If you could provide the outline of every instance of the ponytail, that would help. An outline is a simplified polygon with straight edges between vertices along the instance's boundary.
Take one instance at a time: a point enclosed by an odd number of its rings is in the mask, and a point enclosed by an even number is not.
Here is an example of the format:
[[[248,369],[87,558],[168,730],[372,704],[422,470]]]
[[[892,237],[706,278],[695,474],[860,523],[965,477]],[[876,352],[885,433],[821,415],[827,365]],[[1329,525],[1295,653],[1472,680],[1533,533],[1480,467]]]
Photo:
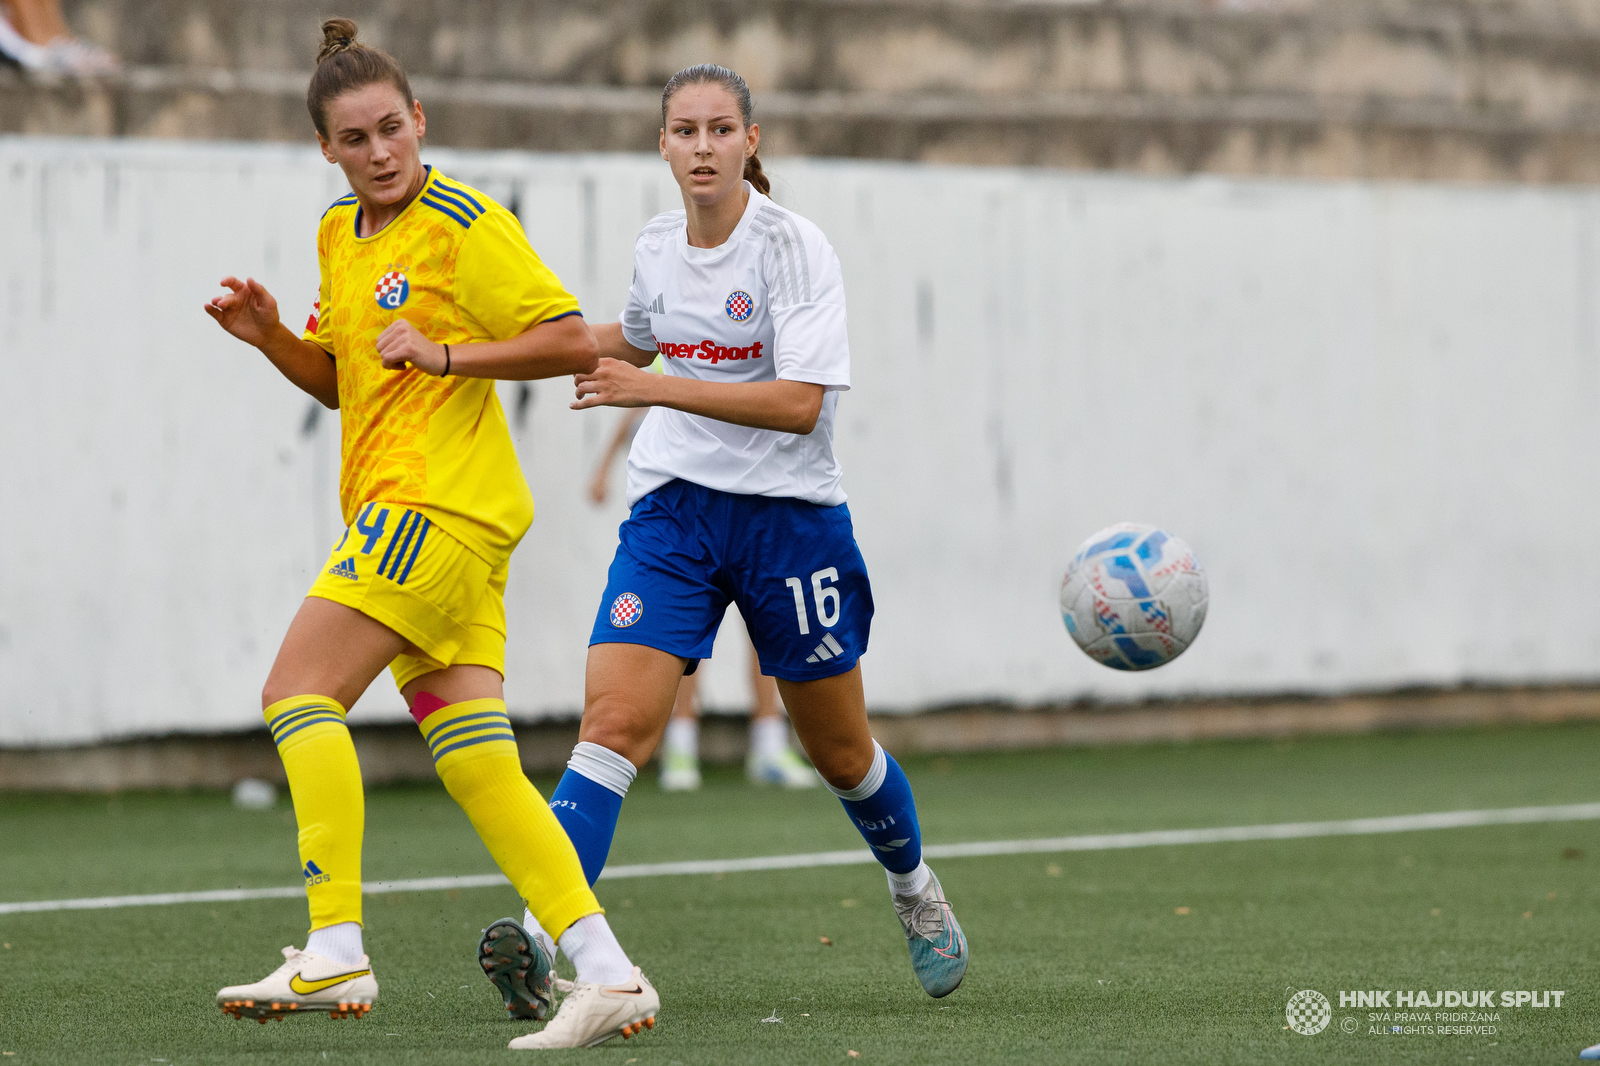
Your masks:
[[[757,154],[754,153],[745,160],[743,176],[755,189],[764,195],[770,195],[770,182],[763,170],[762,164]]]

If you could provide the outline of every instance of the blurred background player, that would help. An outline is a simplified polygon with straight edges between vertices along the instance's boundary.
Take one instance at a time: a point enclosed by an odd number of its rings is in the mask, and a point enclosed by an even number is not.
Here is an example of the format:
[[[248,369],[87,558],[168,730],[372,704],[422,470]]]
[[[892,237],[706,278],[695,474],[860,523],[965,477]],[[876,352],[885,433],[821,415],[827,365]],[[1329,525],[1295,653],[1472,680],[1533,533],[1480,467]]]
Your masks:
[[[774,675],[806,752],[886,871],[889,894],[907,941],[914,973],[927,994],[941,998],[958,988],[967,966],[967,943],[939,882],[923,860],[916,804],[905,773],[870,734],[860,667],[874,609],[869,578],[856,542],[832,440],[838,396],[851,385],[843,278],[837,255],[817,226],[768,200],[748,85],[737,73],[705,64],[676,73],[663,89],[660,151],[682,191],[684,209],[654,217],[636,240],[633,282],[620,323],[594,328],[602,357],[595,372],[577,375],[577,410],[608,406],[651,408],[628,455],[630,516],[619,529],[620,541],[591,635],[581,736],[551,801],[594,883],[604,867],[626,791],[665,731],[685,670],[710,653],[726,606],[737,601],[765,670]],[[668,363],[661,376],[644,372],[659,353]]]
[[[761,672],[759,657],[747,637],[745,642],[751,698],[749,744],[745,765],[750,782],[794,788],[814,788],[821,780],[790,744],[789,724],[783,712],[775,680]],[[699,760],[699,671],[683,676],[659,752],[661,789],[668,791],[697,791],[702,782]],[[635,408],[624,411],[591,480],[589,497],[596,506],[608,500],[611,467],[632,442],[647,409]],[[652,372],[662,373],[660,356],[650,367]]]
[[[534,379],[593,367],[596,347],[574,299],[535,255],[515,217],[480,192],[450,180],[419,160],[426,122],[401,66],[387,54],[357,43],[354,22],[328,19],[307,101],[325,158],[340,166],[353,192],[336,200],[319,225],[320,297],[302,338],[280,323],[275,300],[258,281],[231,279],[205,309],[225,330],[258,348],[294,384],[341,415],[341,504],[348,527],[291,623],[263,691],[262,708],[290,784],[312,926],[305,950],[284,948],[285,963],[259,982],[221,989],[217,1003],[234,1017],[272,1018],[310,1009],[360,1017],[377,1000],[378,988],[362,938],[363,785],[345,713],[387,665],[423,734],[441,780],[468,816],[500,868],[577,966],[579,985],[544,1031],[522,1039],[518,1046],[584,1047],[650,1021],[659,999],[612,935],[565,832],[524,774],[503,700],[505,628],[503,593],[511,554],[533,520],[533,504],[491,379]],[[549,1006],[549,959],[536,959],[520,977],[538,1017]]]

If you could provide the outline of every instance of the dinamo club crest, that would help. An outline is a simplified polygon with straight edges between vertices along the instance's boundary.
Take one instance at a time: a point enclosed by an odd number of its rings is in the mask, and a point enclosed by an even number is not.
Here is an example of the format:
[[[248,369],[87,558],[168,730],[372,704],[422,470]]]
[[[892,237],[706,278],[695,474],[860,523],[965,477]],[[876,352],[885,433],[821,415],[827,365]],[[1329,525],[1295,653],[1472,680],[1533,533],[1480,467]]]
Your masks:
[[[403,272],[396,270],[390,270],[379,279],[375,288],[375,299],[380,308],[390,311],[396,310],[404,305],[409,295],[409,281]]]

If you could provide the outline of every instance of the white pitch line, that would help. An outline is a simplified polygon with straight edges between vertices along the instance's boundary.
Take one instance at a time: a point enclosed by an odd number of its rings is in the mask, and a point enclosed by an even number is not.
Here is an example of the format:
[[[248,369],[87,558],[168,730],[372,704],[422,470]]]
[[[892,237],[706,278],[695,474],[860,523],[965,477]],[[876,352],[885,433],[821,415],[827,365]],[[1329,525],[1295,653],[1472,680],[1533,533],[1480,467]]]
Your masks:
[[[1457,811],[1343,820],[1103,834],[924,846],[923,855],[935,859],[1024,854],[1115,850],[1145,847],[1365,835],[1482,826],[1600,820],[1600,802],[1568,805]],[[601,873],[602,880],[649,877],[699,875],[874,864],[877,860],[865,849],[719,860],[703,860],[610,866]],[[24,913],[302,897],[304,888],[294,886],[0,903],[0,915]],[[364,894],[494,887],[508,883],[499,873],[363,883]]]

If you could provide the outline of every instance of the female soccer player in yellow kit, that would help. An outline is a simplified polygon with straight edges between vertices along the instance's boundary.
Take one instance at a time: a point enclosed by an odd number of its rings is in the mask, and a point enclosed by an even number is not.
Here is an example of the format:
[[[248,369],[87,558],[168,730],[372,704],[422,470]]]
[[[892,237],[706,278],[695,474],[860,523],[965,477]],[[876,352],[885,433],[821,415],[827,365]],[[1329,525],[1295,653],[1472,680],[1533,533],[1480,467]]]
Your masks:
[[[573,298],[531,250],[515,217],[486,196],[422,164],[419,151],[426,120],[397,61],[357,42],[354,23],[329,19],[307,100],[325,158],[341,167],[353,190],[328,209],[319,227],[320,298],[301,338],[279,323],[276,301],[257,281],[231,278],[205,309],[229,333],[259,348],[291,382],[342,415],[341,503],[348,526],[291,624],[263,691],[264,715],[285,766],[298,823],[300,861],[310,903],[311,930],[306,949],[284,948],[285,963],[261,982],[222,989],[217,1002],[230,1014],[263,1020],[312,1009],[360,1017],[379,991],[361,941],[362,784],[344,714],[387,664],[428,742],[438,772],[511,882],[578,968],[578,985],[546,1030],[520,1046],[585,1046],[652,1025],[659,998],[613,937],[565,832],[522,771],[502,692],[505,634],[503,594],[510,555],[532,521],[533,507],[491,379],[533,379],[591,370],[597,348]],[[520,1016],[543,1017],[550,1006],[548,959],[514,979]]]

